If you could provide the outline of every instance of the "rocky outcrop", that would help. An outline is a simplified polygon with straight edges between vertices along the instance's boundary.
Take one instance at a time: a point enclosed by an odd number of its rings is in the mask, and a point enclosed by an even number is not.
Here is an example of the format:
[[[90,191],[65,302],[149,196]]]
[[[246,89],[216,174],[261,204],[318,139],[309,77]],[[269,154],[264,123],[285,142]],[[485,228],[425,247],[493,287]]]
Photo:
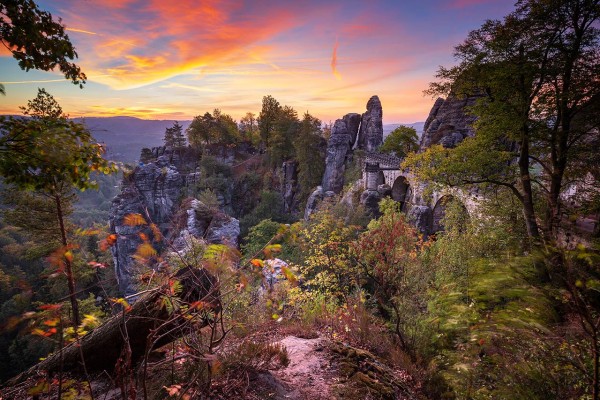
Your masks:
[[[376,190],[365,190],[361,195],[360,202],[366,209],[373,218],[378,218],[381,214],[379,210],[379,203],[382,198],[381,194]]]
[[[282,193],[284,212],[290,214],[296,210],[297,210],[297,198],[296,194],[298,193],[298,162],[294,160],[284,161],[282,168],[282,185],[281,189]]]
[[[151,150],[153,158],[146,159],[146,163],[140,163],[131,174],[124,178],[121,191],[112,202],[110,224],[110,231],[116,234],[116,242],[111,248],[120,292],[129,295],[134,293],[136,288],[132,279],[136,268],[135,256],[141,244],[147,241],[158,251],[165,243],[182,237],[184,231],[195,237],[206,240],[211,243],[224,243],[236,246],[239,233],[239,222],[218,210],[212,210],[197,200],[193,200],[185,211],[187,216],[187,222],[179,227],[174,222],[175,217],[181,206],[182,189],[190,182],[195,182],[193,178],[198,162],[197,154],[192,149],[179,149],[173,150],[160,147]],[[140,214],[147,223],[141,224],[128,222],[128,215]]]
[[[453,148],[465,138],[474,135],[474,129],[471,127],[476,118],[468,113],[464,108],[474,105],[479,96],[472,96],[464,98],[459,98],[452,94],[446,99],[438,98],[435,103],[425,123],[420,145],[420,149],[425,149],[430,146],[436,144],[440,144],[447,148]]]
[[[307,200],[304,216],[304,220],[308,220],[312,214],[316,211],[318,204],[323,200],[324,196],[324,191],[322,186],[318,186],[311,194]]]
[[[332,191],[337,194],[341,192],[345,183],[344,180],[344,173],[347,165],[351,162],[354,148],[370,152],[374,151],[383,143],[382,110],[381,102],[377,96],[372,96],[367,104],[367,110],[364,114],[350,113],[340,119],[336,120],[331,130],[331,134],[327,146],[326,164],[322,184],[324,191]]]
[[[350,113],[345,115],[342,119],[346,126],[347,131],[351,136],[351,146],[353,146],[356,142],[359,132],[361,121],[362,116],[357,113]]]
[[[192,199],[184,205],[185,213],[187,217],[186,221],[185,228],[180,231],[179,236],[174,242],[173,246],[176,250],[180,248],[186,248],[185,243],[190,236],[199,239],[203,239],[212,244],[225,244],[236,248],[238,244],[238,237],[240,233],[239,221],[220,211],[209,207],[197,199]]]
[[[431,228],[433,219],[433,215],[432,210],[429,206],[421,205],[412,205],[407,214],[407,218],[411,223],[415,225],[420,232],[421,233],[427,236],[431,233]]]
[[[326,160],[325,171],[323,177],[322,185],[324,191],[332,191],[338,194],[342,190],[344,183],[344,173],[348,158],[351,154],[352,144],[352,135],[346,122],[342,119],[337,119],[331,130],[331,135],[328,142]]]
[[[378,96],[372,96],[367,103],[367,111],[362,116],[359,135],[358,148],[362,149],[368,152],[374,152],[383,142],[382,108],[382,106]]]

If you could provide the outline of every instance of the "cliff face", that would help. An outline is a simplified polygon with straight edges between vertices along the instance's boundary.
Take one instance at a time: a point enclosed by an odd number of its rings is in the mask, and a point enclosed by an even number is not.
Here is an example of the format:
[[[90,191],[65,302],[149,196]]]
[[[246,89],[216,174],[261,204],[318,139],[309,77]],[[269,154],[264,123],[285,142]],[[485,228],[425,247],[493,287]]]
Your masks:
[[[239,232],[239,223],[234,219],[216,210],[211,210],[197,200],[185,205],[188,217],[186,223],[182,226],[175,223],[174,217],[181,208],[182,190],[188,182],[196,179],[194,172],[198,164],[198,155],[191,149],[172,150],[159,147],[151,150],[156,159],[139,165],[131,174],[124,179],[121,192],[113,201],[111,209],[110,230],[118,236],[112,251],[120,291],[126,295],[134,293],[135,289],[132,278],[136,266],[134,256],[138,248],[143,242],[142,236],[151,241],[153,246],[158,249],[165,246],[165,242],[175,243],[186,232],[193,236],[205,239],[211,243],[225,243],[236,245]],[[159,241],[154,231],[147,225],[134,225],[126,223],[126,216],[140,213],[148,223],[156,224],[165,241]]]
[[[356,113],[350,113],[335,121],[327,146],[327,152],[325,170],[322,182],[322,189],[325,193],[330,191],[338,194],[342,191],[344,184],[344,173],[347,165],[352,159],[354,148],[368,152],[373,152],[383,143],[382,107],[378,96],[372,96],[367,103],[367,111],[361,115]]]
[[[447,99],[438,98],[434,104],[425,123],[420,145],[421,150],[435,144],[440,144],[446,148],[453,148],[465,138],[474,135],[474,131],[471,126],[475,120],[474,116],[468,114],[465,108],[474,105],[479,96],[472,96],[462,99],[451,94]]]
[[[378,96],[372,96],[367,103],[367,111],[362,116],[360,127],[358,147],[368,152],[376,151],[379,146],[383,143],[382,107],[381,103]]]

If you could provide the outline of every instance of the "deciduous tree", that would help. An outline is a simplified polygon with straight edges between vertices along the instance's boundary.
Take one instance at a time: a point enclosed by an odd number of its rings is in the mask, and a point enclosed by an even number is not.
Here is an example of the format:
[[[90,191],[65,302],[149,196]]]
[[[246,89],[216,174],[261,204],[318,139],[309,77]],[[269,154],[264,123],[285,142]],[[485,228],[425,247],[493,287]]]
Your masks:
[[[431,85],[431,93],[452,93],[459,96],[478,93],[482,96],[471,111],[478,117],[475,138],[467,139],[453,151],[433,148],[407,162],[419,173],[427,170],[428,177],[448,184],[507,186],[522,204],[529,236],[535,240],[540,236],[535,209],[546,208],[544,226],[548,239],[556,236],[561,216],[561,195],[567,183],[566,178],[573,179],[573,159],[590,155],[585,150],[598,134],[598,116],[591,112],[600,100],[600,45],[600,31],[597,26],[600,15],[600,2],[596,0],[554,1],[522,0],[517,3],[517,9],[501,21],[488,21],[479,29],[471,32],[463,44],[457,46],[455,56],[460,61],[456,67],[439,69],[438,77],[441,81]]]
[[[105,148],[95,142],[89,131],[83,126],[69,120],[53,97],[43,89],[39,89],[37,97],[28,103],[22,112],[30,118],[1,118],[0,123],[0,173],[8,184],[23,190],[32,190],[42,194],[52,200],[56,219],[59,227],[61,248],[56,257],[59,268],[67,278],[73,315],[73,325],[79,325],[79,315],[72,266],[72,247],[68,238],[66,219],[66,209],[69,203],[66,194],[74,189],[83,190],[97,187],[96,183],[89,178],[92,171],[99,171],[103,173],[110,173],[114,171],[114,166],[102,157]]]
[[[48,71],[58,67],[65,77],[81,87],[86,81],[86,76],[77,65],[69,61],[77,58],[77,54],[67,34],[61,20],[55,21],[50,13],[40,10],[33,0],[1,0],[0,5],[0,40],[3,46],[7,48],[18,62],[22,70],[38,69]]]
[[[418,150],[418,137],[415,129],[414,128],[401,125],[392,131],[386,138],[379,150],[381,152],[393,152],[398,158],[403,158],[408,154],[417,150]]]

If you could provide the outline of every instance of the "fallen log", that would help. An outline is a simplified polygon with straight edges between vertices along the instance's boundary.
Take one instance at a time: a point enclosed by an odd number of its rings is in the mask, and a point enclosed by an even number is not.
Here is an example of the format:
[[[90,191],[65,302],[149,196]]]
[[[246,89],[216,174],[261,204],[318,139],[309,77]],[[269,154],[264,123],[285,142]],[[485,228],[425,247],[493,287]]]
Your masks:
[[[54,372],[61,370],[66,371],[83,372],[82,356],[85,361],[85,366],[88,372],[113,371],[118,362],[125,356],[132,366],[151,350],[168,344],[187,333],[192,325],[198,328],[208,325],[210,313],[214,317],[221,312],[220,297],[217,279],[204,269],[185,267],[174,276],[180,282],[182,289],[176,297],[169,293],[170,299],[165,298],[168,288],[160,288],[154,289],[140,296],[129,309],[125,309],[89,333],[51,355],[31,368],[7,382],[7,386],[15,385],[33,376],[39,375],[39,371]],[[173,312],[173,308],[164,306],[166,301],[173,301],[190,306],[185,312]]]

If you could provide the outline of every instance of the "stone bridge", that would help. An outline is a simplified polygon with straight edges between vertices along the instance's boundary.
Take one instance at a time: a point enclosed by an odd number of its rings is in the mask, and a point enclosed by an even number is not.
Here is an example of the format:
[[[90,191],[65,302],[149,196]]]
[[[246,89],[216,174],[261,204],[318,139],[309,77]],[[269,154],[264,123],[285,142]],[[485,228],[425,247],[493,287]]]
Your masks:
[[[434,190],[430,196],[424,196],[426,185],[417,181],[410,171],[400,169],[401,159],[393,155],[376,153],[368,153],[364,159],[362,179],[365,190],[361,199],[389,197],[400,203],[400,207],[424,234],[428,235],[443,230],[442,220],[445,216],[447,203],[452,200],[458,201],[469,215],[477,212],[479,201],[477,194],[457,188],[445,188],[441,190]]]

